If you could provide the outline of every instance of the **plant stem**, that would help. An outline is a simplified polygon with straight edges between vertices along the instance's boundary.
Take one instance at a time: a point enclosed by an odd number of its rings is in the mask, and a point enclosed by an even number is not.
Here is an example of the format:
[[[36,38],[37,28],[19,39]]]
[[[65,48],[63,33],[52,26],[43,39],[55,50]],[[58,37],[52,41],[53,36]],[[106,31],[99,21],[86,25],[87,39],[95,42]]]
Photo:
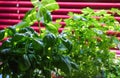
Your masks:
[[[25,46],[25,53],[27,53],[28,47],[28,41],[27,39]]]
[[[38,21],[39,33],[41,33],[41,30],[40,21]]]

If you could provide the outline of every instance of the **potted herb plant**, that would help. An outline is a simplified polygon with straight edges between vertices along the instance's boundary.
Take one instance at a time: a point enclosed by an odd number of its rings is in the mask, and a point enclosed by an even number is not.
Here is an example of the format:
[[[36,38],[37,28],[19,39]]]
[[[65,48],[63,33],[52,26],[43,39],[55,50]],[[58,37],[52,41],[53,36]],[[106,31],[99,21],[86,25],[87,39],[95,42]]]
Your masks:
[[[55,0],[40,0],[42,1],[36,0],[31,0],[31,1],[34,6],[31,10],[26,13],[22,21],[22,22],[4,29],[5,30],[0,30],[0,40],[2,41],[2,45],[0,47],[0,62],[2,62],[2,64],[0,64],[0,73],[2,76],[2,78],[7,78],[5,77],[14,78],[48,78],[61,77],[58,75],[68,76],[66,77],[71,77],[71,72],[75,69],[77,69],[77,65],[76,64],[71,57],[66,54],[71,52],[70,48],[72,48],[72,44],[71,44],[70,40],[69,40],[61,34],[58,33],[58,28],[61,26],[57,23],[52,23],[52,20],[50,12],[54,10],[59,8],[59,7]],[[30,26],[33,25],[37,20],[39,28],[39,33],[33,30]],[[46,29],[44,30],[41,29],[40,23],[41,21],[44,25]],[[51,73],[54,72],[55,72],[55,74]]]
[[[67,38],[71,41],[72,41],[73,46],[72,51],[73,52],[69,53],[69,57],[70,55],[74,61],[79,65],[79,71],[74,71],[74,73],[72,73],[72,78],[119,78],[120,76],[119,72],[120,74],[119,68],[120,70],[119,60],[115,65],[114,61],[115,57],[115,53],[111,52],[110,49],[110,48],[117,47],[119,41],[116,36],[117,34],[114,32],[120,32],[120,25],[118,21],[114,18],[114,14],[120,10],[113,8],[109,11],[109,13],[105,10],[95,11],[92,9],[88,7],[83,9],[81,10],[83,14],[72,13],[71,11],[68,15],[71,17],[69,18],[64,20],[66,24],[65,29],[65,30],[61,33],[65,35],[63,36]],[[113,35],[108,35],[109,31],[113,31]]]

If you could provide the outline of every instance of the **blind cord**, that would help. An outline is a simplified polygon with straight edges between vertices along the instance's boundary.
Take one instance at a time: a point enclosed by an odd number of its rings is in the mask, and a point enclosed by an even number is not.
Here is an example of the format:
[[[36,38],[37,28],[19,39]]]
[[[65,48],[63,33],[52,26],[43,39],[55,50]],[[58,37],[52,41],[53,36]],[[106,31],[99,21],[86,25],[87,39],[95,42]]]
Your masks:
[[[17,0],[17,4],[16,4],[18,17],[18,20],[20,20],[20,15],[19,4],[19,0]]]

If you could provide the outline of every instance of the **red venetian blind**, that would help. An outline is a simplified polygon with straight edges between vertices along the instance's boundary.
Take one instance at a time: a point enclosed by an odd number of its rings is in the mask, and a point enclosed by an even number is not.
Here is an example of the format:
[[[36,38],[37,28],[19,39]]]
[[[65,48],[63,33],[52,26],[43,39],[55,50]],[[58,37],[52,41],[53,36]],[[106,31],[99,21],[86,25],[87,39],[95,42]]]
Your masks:
[[[80,9],[87,7],[89,7],[95,9],[95,10],[106,9],[106,10],[112,8],[120,8],[120,0],[57,0],[58,4],[60,5],[60,9],[56,11],[52,12],[53,21],[59,18],[68,18],[67,13],[70,12],[80,13]],[[20,22],[23,17],[25,13],[33,7],[30,1],[31,0],[0,0],[0,29],[3,29],[7,27],[7,26],[11,26],[18,23],[19,22]],[[115,50],[117,54],[118,57],[120,55],[120,51],[117,49],[113,49],[111,50]],[[37,24],[36,22],[33,26],[33,27],[36,31],[38,30],[37,25]],[[115,17],[119,22],[120,20],[120,16],[115,16]],[[65,23],[63,22],[60,23],[64,26],[61,27],[64,27],[65,25]],[[120,34],[118,34],[117,36],[119,39],[120,35]],[[60,32],[62,29],[64,28],[60,28]],[[110,31],[109,34],[112,34]]]

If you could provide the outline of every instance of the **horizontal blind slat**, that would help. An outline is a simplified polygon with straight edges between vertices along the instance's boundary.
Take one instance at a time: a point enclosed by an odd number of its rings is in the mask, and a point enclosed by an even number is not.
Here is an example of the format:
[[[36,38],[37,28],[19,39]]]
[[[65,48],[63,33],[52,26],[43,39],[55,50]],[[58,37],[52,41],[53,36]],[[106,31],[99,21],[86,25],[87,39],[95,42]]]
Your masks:
[[[82,8],[89,7],[95,9],[109,9],[114,7],[115,8],[120,8],[120,3],[90,3],[76,2],[72,3],[74,2],[58,2],[61,8]]]
[[[86,2],[58,2],[58,3],[62,9],[62,7],[67,8],[71,8],[69,7],[74,8],[82,8],[86,7],[97,8],[101,8],[108,9],[112,7],[116,8],[120,8],[120,3],[94,3],[88,2],[90,3]],[[30,1],[19,1],[19,6],[22,7],[33,7],[33,6]],[[6,4],[15,4],[18,2],[11,1],[7,1]],[[1,5],[3,3],[1,0]]]
[[[57,0],[55,1],[64,2],[69,2],[67,1],[72,2],[107,2],[112,3],[110,2],[115,3],[116,3],[120,2],[120,0]],[[10,0],[0,0],[1,1],[10,1]],[[29,0],[19,0],[22,1],[31,1]],[[12,0],[11,1],[15,1],[16,0]],[[42,0],[40,0],[40,1],[41,1]]]
[[[17,19],[18,17],[19,15],[21,19],[23,19],[24,15],[25,14],[10,14],[4,13],[0,13],[0,18],[5,19],[5,20],[8,19]],[[59,19],[63,18],[62,19],[70,18],[69,17],[68,15],[52,15],[53,20]],[[120,22],[120,17],[117,17],[116,15],[115,19]],[[98,17],[97,19],[99,19]]]
[[[17,1],[0,1],[0,8],[1,6],[4,7],[16,7]]]
[[[66,15],[70,12],[78,13],[82,13],[81,10],[82,9],[68,9],[62,8],[58,10],[52,12],[53,16],[54,14],[57,15],[61,15],[59,14]],[[0,11],[2,11],[0,13],[8,13],[10,15],[11,14],[12,16],[13,13],[17,13],[17,9],[19,8],[12,7],[6,8],[8,7],[0,7]],[[31,8],[21,8],[21,6],[19,9],[19,13],[23,13],[24,14],[29,10],[31,10]],[[95,9],[95,11],[101,10],[99,9]],[[111,13],[109,11],[108,9],[108,13]],[[107,10],[106,9],[106,11],[107,11]],[[118,16],[118,15],[117,14],[117,16]]]
[[[0,7],[0,13],[11,13],[12,14],[13,13],[17,13],[18,8],[16,7]],[[33,7],[29,8],[23,8],[19,7],[19,12],[21,13],[25,13]]]

